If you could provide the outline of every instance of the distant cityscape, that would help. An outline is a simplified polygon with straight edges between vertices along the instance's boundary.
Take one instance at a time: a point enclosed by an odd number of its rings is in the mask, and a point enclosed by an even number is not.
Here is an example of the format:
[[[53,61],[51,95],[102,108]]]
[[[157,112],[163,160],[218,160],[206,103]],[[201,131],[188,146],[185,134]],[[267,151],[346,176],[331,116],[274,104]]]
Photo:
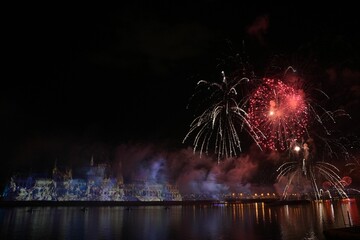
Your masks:
[[[177,185],[153,179],[145,179],[124,183],[123,174],[119,172],[116,177],[110,175],[110,165],[102,163],[95,165],[92,158],[90,163],[82,169],[86,175],[80,177],[78,176],[74,177],[72,169],[67,169],[61,172],[56,165],[52,168],[51,177],[47,177],[40,173],[36,173],[25,175],[15,175],[9,180],[4,189],[1,196],[2,200],[7,201],[60,201],[64,202],[69,201],[112,201],[116,202],[135,201],[143,202],[166,201],[184,201],[213,200],[228,201],[257,200],[272,200],[281,198],[276,192],[231,192],[227,191],[221,192],[181,193]],[[288,200],[311,199],[311,196],[305,193],[290,193],[287,197]],[[321,192],[324,199],[339,198],[335,188],[333,192],[330,188],[329,190]],[[359,195],[360,191],[349,188],[346,191],[349,197]]]
[[[2,194],[3,200],[18,201],[181,201],[182,197],[176,186],[169,184],[164,184],[153,182],[139,181],[129,184],[124,184],[122,176],[110,177],[106,174],[110,166],[107,164],[99,164],[95,165],[92,158],[89,166],[85,168],[86,170],[86,178],[73,178],[72,170],[68,170],[61,172],[55,165],[52,171],[52,178],[37,177],[32,175],[26,177],[18,176],[11,177]]]

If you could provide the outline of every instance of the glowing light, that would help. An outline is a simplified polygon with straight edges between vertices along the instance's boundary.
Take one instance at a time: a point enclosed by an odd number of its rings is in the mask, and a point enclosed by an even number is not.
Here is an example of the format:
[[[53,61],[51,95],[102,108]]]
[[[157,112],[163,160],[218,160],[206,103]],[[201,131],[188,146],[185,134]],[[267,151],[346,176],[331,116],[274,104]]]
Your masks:
[[[273,150],[282,151],[288,148],[290,143],[294,139],[300,139],[305,134],[308,122],[308,110],[306,102],[304,100],[302,92],[298,91],[293,88],[286,85],[281,81],[276,79],[265,78],[262,83],[251,95],[249,101],[249,107],[248,114],[250,124],[263,133],[258,140],[259,144],[264,148]]]
[[[115,177],[105,177],[106,170],[111,166],[105,164],[101,164],[94,166],[92,161],[86,178],[73,178],[69,176],[69,172],[61,173],[54,167],[52,178],[37,178],[36,175],[27,178],[17,177],[15,176],[11,178],[9,185],[15,188],[7,188],[3,196],[6,200],[19,201],[108,201],[132,201],[135,199],[139,201],[181,201],[182,197],[176,186],[165,183],[163,184],[151,182],[140,182],[124,184]]]
[[[329,190],[332,185],[332,183],[328,181],[324,181],[326,182],[323,182],[322,186],[324,190]]]
[[[295,146],[294,149],[294,151],[298,152],[302,149],[298,146]]]
[[[342,181],[344,184],[344,186],[349,186],[352,182],[352,178],[348,176],[344,176],[342,179]]]
[[[299,164],[299,160],[294,161],[286,162],[280,166],[277,170],[279,172],[277,178],[279,180],[285,176],[288,180],[284,189],[282,197],[284,199],[287,197],[290,187],[295,179],[301,179],[305,178],[310,180],[311,187],[313,191],[315,199],[320,200],[322,195],[319,186],[317,176],[323,177],[326,181],[322,185],[325,189],[329,189],[331,185],[334,187],[341,197],[348,197],[344,190],[344,186],[341,179],[338,174],[339,170],[337,167],[329,163],[321,161],[310,161],[309,159],[306,161],[302,161],[300,160],[303,164]]]
[[[224,157],[228,158],[233,157],[242,151],[240,139],[240,132],[244,130],[255,140],[260,137],[255,133],[257,132],[253,127],[248,120],[247,113],[242,107],[243,97],[245,96],[239,96],[236,89],[244,82],[248,82],[250,79],[244,78],[239,80],[235,79],[228,79],[222,71],[223,81],[220,83],[213,83],[202,80],[198,82],[198,86],[205,86],[207,91],[210,93],[206,102],[207,107],[203,112],[194,119],[190,126],[190,129],[184,139],[183,142],[190,137],[191,134],[196,133],[193,143],[194,152],[198,150],[200,151],[200,157],[204,151],[208,154],[209,150],[209,146],[213,144],[215,146],[214,151],[218,157],[218,161]]]

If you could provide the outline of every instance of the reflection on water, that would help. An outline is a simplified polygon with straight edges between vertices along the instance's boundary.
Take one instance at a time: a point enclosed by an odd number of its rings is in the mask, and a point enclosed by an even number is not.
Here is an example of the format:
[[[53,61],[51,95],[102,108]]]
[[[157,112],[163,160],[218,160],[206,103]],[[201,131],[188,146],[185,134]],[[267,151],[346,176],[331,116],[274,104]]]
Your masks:
[[[26,207],[0,208],[0,215],[1,239],[144,239],[148,240],[175,239],[220,239],[224,240],[233,239],[324,239],[322,232],[327,228],[360,225],[359,200],[353,200],[312,202],[311,204],[301,205],[269,206],[263,203],[206,205],[172,206],[166,208],[162,206],[120,207],[91,207],[87,208],[71,207],[39,207],[32,209]]]

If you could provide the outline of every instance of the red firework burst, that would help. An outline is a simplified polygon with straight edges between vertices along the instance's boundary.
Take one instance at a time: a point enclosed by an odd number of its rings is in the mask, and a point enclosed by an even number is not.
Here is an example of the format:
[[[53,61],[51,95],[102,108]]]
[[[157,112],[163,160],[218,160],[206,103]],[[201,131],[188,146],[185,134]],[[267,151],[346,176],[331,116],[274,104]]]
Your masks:
[[[333,184],[329,181],[324,181],[326,182],[323,182],[322,186],[324,190],[329,190]]]
[[[345,186],[349,186],[352,182],[352,178],[348,176],[344,176],[341,180],[341,181],[344,187]]]
[[[282,151],[288,148],[289,144],[295,139],[301,139],[305,133],[308,121],[308,116],[307,105],[304,99],[304,94],[301,90],[297,90],[284,84],[282,81],[275,79],[264,78],[263,83],[254,91],[249,100],[249,108],[248,112],[249,122],[260,131],[262,132],[264,137],[261,137],[258,141],[259,145],[264,148],[278,151]]]

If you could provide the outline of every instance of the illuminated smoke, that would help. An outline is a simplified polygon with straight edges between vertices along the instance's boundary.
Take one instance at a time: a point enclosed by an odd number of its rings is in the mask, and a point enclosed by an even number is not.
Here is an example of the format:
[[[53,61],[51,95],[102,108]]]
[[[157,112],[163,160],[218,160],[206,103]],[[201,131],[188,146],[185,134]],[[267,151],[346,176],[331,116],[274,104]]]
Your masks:
[[[162,183],[170,183],[176,185],[181,193],[185,195],[196,194],[205,198],[217,199],[224,194],[232,192],[236,192],[251,193],[253,187],[251,183],[258,170],[258,160],[249,155],[245,155],[234,158],[224,160],[219,165],[211,156],[204,156],[200,158],[198,154],[194,154],[191,148],[177,150],[166,152],[155,146],[150,144],[139,144],[131,146],[123,145],[118,147],[116,152],[117,160],[121,162],[122,170],[124,177],[124,182],[129,183],[133,181],[144,181]]]
[[[254,22],[247,28],[247,32],[250,36],[254,37],[258,40],[260,44],[264,45],[265,43],[264,36],[266,33],[268,29],[269,25],[269,18],[267,15],[263,15],[256,18]]]

